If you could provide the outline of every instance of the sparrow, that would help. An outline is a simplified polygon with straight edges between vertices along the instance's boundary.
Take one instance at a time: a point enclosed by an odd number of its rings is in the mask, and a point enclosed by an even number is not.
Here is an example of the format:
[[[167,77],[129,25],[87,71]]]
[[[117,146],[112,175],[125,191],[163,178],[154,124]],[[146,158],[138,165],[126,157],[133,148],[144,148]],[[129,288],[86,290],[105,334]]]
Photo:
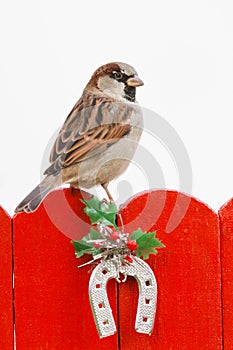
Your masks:
[[[103,65],[96,70],[87,84],[82,95],[69,114],[59,132],[50,154],[50,165],[44,172],[45,177],[37,187],[16,207],[15,212],[31,212],[35,211],[46,195],[55,188],[64,184],[70,184],[70,188],[82,188],[87,189],[100,184],[105,190],[110,202],[114,201],[108,189],[109,182],[121,175],[127,168],[135,152],[143,130],[143,117],[141,109],[136,100],[136,87],[143,85],[143,81],[139,78],[135,69],[126,63],[114,62]]]

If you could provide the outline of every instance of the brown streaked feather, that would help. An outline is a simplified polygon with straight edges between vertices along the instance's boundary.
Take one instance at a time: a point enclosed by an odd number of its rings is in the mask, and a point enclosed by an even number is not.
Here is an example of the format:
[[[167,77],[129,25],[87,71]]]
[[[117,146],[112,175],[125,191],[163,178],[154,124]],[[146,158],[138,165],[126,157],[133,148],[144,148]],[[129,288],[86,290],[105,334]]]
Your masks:
[[[64,124],[52,148],[50,155],[50,162],[53,163],[62,152],[63,147],[70,143],[71,140],[75,141],[78,140],[78,137],[82,138],[82,135],[94,128],[102,124],[111,124],[112,122],[119,123],[126,123],[130,116],[132,112],[131,108],[128,107],[124,104],[115,102],[111,99],[105,98],[91,94],[84,94],[76,104],[66,119]],[[98,115],[98,118],[95,116]]]
[[[45,174],[50,174],[55,173],[63,168],[67,167],[75,163],[78,163],[82,161],[90,158],[98,154],[103,152],[110,146],[116,142],[122,137],[128,134],[131,129],[131,125],[127,124],[114,124],[110,125],[106,125],[100,126],[91,131],[86,133],[74,140],[69,144],[67,143],[65,147],[60,155],[57,154],[57,158],[46,171]]]
[[[127,104],[121,103],[113,103],[112,99],[106,99],[103,101],[103,97],[86,95],[84,94],[81,99],[77,102],[75,106],[67,118],[57,138],[51,151],[50,158],[51,165],[45,172],[45,174],[57,174],[61,169],[90,158],[104,151],[119,139],[128,134],[131,129],[129,122],[132,110]],[[94,100],[95,105],[92,104]]]
[[[114,126],[108,127],[104,126],[101,132],[100,132],[99,128],[80,148],[78,143],[80,142],[76,143],[76,148],[69,152],[65,158],[63,168],[90,158],[100,153],[105,152],[106,148],[110,146],[116,142],[122,137],[126,135],[130,131],[131,127],[130,125],[119,125],[115,124]]]

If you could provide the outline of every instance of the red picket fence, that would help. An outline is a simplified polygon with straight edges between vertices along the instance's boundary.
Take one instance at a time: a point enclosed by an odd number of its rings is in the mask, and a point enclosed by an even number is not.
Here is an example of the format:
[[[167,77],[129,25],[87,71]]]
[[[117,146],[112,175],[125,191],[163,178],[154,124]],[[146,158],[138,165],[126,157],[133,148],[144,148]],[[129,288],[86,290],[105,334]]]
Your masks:
[[[17,350],[57,349],[62,350],[72,349],[85,350],[93,349],[106,350],[157,349],[161,350],[208,349],[233,349],[233,318],[232,314],[233,304],[232,288],[233,284],[233,200],[220,209],[219,214],[212,211],[208,206],[192,197],[173,191],[155,190],[138,195],[127,202],[121,210],[126,232],[130,232],[139,227],[146,231],[157,230],[157,237],[167,246],[147,261],[155,273],[158,285],[158,302],[154,330],[151,336],[136,333],[134,327],[137,306],[138,290],[136,281],[132,278],[119,285],[112,279],[108,285],[108,294],[117,328],[117,334],[103,339],[99,339],[93,319],[88,297],[88,288],[91,266],[77,268],[86,258],[76,260],[70,239],[78,239],[89,231],[89,221],[83,212],[80,192],[63,189],[50,194],[36,212],[31,214],[19,213],[13,219],[13,232],[14,252],[12,252],[12,235],[11,220],[3,210],[0,211],[0,233],[2,246],[0,252],[1,274],[0,285],[0,349],[13,350],[14,323],[15,328]],[[12,286],[12,257],[14,257],[14,290]],[[14,322],[13,321],[13,289],[14,291]]]
[[[233,290],[233,248],[232,250],[233,242],[233,199],[232,199],[221,208],[219,212],[220,219],[221,235],[221,252],[220,259],[221,257],[222,285],[222,299],[223,321],[224,349],[233,349]]]
[[[0,253],[0,349],[13,349],[14,341],[14,333],[13,310],[13,286],[12,282],[13,270],[13,265],[12,261],[13,257],[12,246],[12,234],[11,219],[5,211],[0,207],[0,246],[1,244]]]

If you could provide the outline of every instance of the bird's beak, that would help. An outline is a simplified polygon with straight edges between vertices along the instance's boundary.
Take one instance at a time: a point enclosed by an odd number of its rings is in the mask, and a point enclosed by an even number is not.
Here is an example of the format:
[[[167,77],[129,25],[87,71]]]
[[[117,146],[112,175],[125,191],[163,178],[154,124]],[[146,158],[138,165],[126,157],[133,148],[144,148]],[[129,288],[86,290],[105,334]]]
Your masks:
[[[135,87],[144,85],[143,81],[137,76],[133,76],[135,77],[130,77],[126,82],[128,86]]]

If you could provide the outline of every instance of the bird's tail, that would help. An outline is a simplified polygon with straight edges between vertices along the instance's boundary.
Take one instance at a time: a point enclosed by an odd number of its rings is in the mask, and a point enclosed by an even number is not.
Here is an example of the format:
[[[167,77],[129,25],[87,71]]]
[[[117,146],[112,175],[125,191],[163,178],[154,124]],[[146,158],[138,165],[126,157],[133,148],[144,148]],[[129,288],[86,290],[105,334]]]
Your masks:
[[[50,176],[45,177],[40,184],[31,191],[20,204],[16,207],[15,212],[19,212],[24,211],[29,213],[35,211],[42,201],[45,196],[54,188],[59,185],[58,180],[58,178],[53,177],[55,176],[50,175]]]

